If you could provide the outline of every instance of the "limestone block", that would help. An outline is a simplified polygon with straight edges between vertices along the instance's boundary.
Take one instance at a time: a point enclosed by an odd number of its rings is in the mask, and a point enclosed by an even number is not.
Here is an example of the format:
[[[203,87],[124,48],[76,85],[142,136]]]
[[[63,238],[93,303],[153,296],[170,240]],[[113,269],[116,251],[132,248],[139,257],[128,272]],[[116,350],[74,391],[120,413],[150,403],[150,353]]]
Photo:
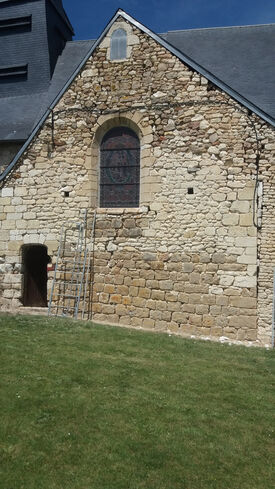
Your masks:
[[[220,285],[224,286],[228,286],[227,287],[232,285],[234,281],[234,276],[226,275],[221,275],[220,278]]]
[[[168,302],[167,306],[167,310],[173,312],[178,311],[182,309],[183,311],[184,305],[182,306],[180,302]],[[194,312],[193,310],[192,312]]]
[[[252,297],[238,297],[234,296],[229,298],[229,304],[235,307],[239,308],[256,309],[257,305],[257,299]]]
[[[149,309],[155,310],[156,308],[156,304],[155,300],[150,299],[146,301],[146,307]]]
[[[5,206],[9,206],[11,203],[11,198],[9,197],[4,197],[6,198],[1,197],[0,200],[0,201],[2,208]]]
[[[150,318],[144,318],[142,322],[142,327],[148,329],[154,329],[155,325],[155,320]]]
[[[117,303],[117,304],[121,303],[122,299],[121,295],[117,294],[112,294],[110,297],[110,303]]]
[[[140,288],[139,291],[139,297],[140,297],[144,298],[149,299],[151,295],[151,290],[147,288]]]
[[[15,221],[18,220],[22,219],[22,213],[16,212],[14,213],[7,213],[6,219],[9,220]]]
[[[211,286],[209,287],[209,291],[211,294],[218,295],[222,295],[223,293],[223,288],[221,287],[215,286]]]
[[[216,229],[213,227],[209,227],[209,226],[205,228],[205,234],[208,236],[215,236],[216,232]]]
[[[252,329],[256,328],[257,324],[257,319],[256,317],[237,315],[239,316],[233,316],[229,318],[229,326],[233,327],[237,329],[242,328],[247,328]]]
[[[229,298],[225,296],[217,296],[216,299],[216,304],[220,306],[227,306],[229,301]]]
[[[255,255],[256,255],[256,253],[254,254],[244,254],[240,256],[237,257],[237,263],[245,264],[250,265],[254,265],[256,266],[257,259]]]
[[[110,284],[106,284],[108,285],[105,285],[103,289],[104,291],[104,293],[109,294],[114,294],[115,292],[115,286]]]
[[[136,287],[145,287],[145,283],[146,283],[145,279],[141,278],[137,278],[139,279],[133,279],[132,281],[132,285]]]
[[[193,272],[194,268],[194,265],[191,263],[187,263],[189,262],[183,264],[183,272],[185,273],[189,273]]]
[[[167,310],[167,303],[164,301],[156,300],[156,309],[160,311],[164,311]]]
[[[204,252],[200,254],[200,262],[203,263],[209,263],[210,261],[210,255],[208,253]]]
[[[3,187],[1,191],[1,196],[4,197],[13,197],[14,193],[14,189],[11,187]]]
[[[249,201],[241,200],[243,201],[236,200],[238,201],[233,202],[230,209],[233,212],[237,212],[246,214],[249,213],[250,205]]]
[[[218,337],[222,336],[223,332],[223,330],[221,326],[214,326],[213,328],[212,326],[210,332],[211,336],[216,337]]]
[[[180,312],[174,312],[172,315],[172,320],[178,323],[186,323],[188,318],[188,315],[186,313]]]
[[[215,201],[220,202],[224,202],[226,199],[226,195],[223,193],[213,193],[212,195],[212,199]]]
[[[222,218],[222,223],[226,226],[231,226],[238,225],[239,219],[239,215],[236,213],[231,213],[227,214],[224,214]]]
[[[226,262],[226,255],[224,253],[218,252],[217,253],[213,253],[212,257],[212,261],[213,263],[222,264]]]
[[[174,292],[169,292],[165,294],[165,300],[168,302],[176,302],[178,299],[178,294]]]
[[[166,331],[168,327],[168,326],[166,321],[156,321],[155,324],[155,329],[158,331]]]
[[[19,187],[20,186],[16,186],[14,190],[14,195],[16,196],[23,197],[28,195],[28,192],[27,187],[23,186]]]
[[[252,200],[254,197],[254,187],[247,187],[247,188],[239,190],[238,193],[238,199],[241,200]]]
[[[198,284],[200,283],[200,279],[201,277],[200,273],[192,272],[189,277],[190,284]]]
[[[247,267],[247,274],[252,277],[257,275],[257,267],[255,261],[253,265],[249,264]]]
[[[146,252],[144,252],[142,257],[144,261],[155,261],[157,259],[157,255],[156,253]]]
[[[124,285],[118,285],[117,288],[117,293],[123,296],[128,296],[129,292],[129,287]]]
[[[8,250],[11,251],[15,251],[19,253],[19,251],[22,245],[23,245],[23,241],[9,241],[8,244]]]
[[[199,304],[201,305],[196,305],[195,308],[196,314],[203,315],[204,315],[209,313],[209,306],[207,305]]]
[[[152,290],[151,297],[152,299],[157,300],[164,300],[165,294],[165,292],[161,290]]]
[[[173,290],[173,282],[170,280],[160,280],[160,289],[163,290],[169,290],[169,291]]]
[[[254,276],[238,276],[240,277],[236,277],[234,281],[234,286],[239,287],[244,287],[249,288],[256,287],[256,277]]]
[[[131,305],[132,303],[132,298],[129,296],[123,296],[122,299],[122,304],[125,305]]]
[[[202,323],[202,315],[194,314],[190,314],[189,317],[189,321],[191,325],[193,325],[200,326]]]
[[[128,318],[128,323],[130,319],[130,322],[131,326],[136,327],[142,327],[142,323],[143,319],[141,318],[135,317],[130,318],[132,319]]]
[[[128,315],[127,314],[127,308],[126,306],[122,304],[118,304],[115,308],[115,311],[117,315],[122,316]]]
[[[240,215],[240,226],[253,226],[253,217],[252,213],[247,213],[249,214],[244,214]]]
[[[10,220],[6,220],[2,222],[2,229],[7,229],[5,230],[9,229],[10,230],[15,229],[15,221]]]
[[[114,314],[115,310],[115,306],[113,305],[107,304],[103,304],[101,307],[101,312],[104,314]],[[100,312],[99,310],[98,312]]]
[[[256,249],[257,241],[256,237],[236,237],[235,240],[235,245],[238,247],[255,247]]]
[[[131,297],[135,297],[138,296],[138,287],[132,286],[130,286],[129,289],[129,294]]]

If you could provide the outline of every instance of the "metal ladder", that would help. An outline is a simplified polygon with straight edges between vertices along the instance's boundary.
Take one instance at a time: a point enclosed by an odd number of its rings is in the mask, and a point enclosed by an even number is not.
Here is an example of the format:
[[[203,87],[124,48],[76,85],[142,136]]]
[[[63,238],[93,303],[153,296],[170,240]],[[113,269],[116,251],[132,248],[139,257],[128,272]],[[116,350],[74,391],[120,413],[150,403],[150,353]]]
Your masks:
[[[64,223],[61,229],[59,245],[54,274],[48,309],[48,316],[56,316],[78,318],[84,319],[86,315],[89,320],[89,301],[87,301],[87,296],[89,292],[91,276],[91,265],[94,248],[94,237],[96,212],[93,213],[92,226],[88,226],[88,213],[86,209],[82,214],[82,219],[78,221],[68,221]]]

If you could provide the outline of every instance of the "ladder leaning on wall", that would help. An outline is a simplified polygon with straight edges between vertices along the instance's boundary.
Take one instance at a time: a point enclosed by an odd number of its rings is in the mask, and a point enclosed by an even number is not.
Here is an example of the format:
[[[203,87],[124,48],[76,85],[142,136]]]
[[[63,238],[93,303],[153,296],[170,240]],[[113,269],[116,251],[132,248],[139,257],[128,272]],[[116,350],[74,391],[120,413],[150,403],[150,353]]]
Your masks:
[[[88,221],[88,213],[86,209],[82,214],[82,218],[78,221],[68,221],[64,223],[61,229],[59,245],[50,297],[48,309],[48,315],[53,316],[68,317],[86,319],[90,319],[90,300],[92,284],[92,273],[96,211],[94,211],[92,219]]]

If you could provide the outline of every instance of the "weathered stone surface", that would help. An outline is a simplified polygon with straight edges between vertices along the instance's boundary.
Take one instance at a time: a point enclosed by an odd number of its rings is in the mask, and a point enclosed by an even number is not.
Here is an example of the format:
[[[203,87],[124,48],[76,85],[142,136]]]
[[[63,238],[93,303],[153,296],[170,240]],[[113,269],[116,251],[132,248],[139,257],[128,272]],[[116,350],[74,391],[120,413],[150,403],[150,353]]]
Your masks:
[[[228,96],[220,91],[207,92],[207,84],[177,59],[144,33],[126,23],[129,40],[126,63],[110,61],[108,34],[54,110],[55,124],[55,147],[48,156],[48,148],[52,143],[51,122],[50,118],[19,161],[16,169],[0,192],[0,305],[18,305],[22,282],[22,244],[41,244],[46,246],[54,264],[56,260],[61,225],[68,220],[78,221],[82,209],[89,209],[88,222],[91,230],[93,210],[98,206],[98,191],[100,141],[108,130],[118,125],[129,126],[141,137],[141,165],[140,206],[136,208],[97,209],[90,296],[93,300],[93,320],[197,335],[226,336],[233,340],[270,345],[272,309],[272,271],[275,260],[275,217],[274,162],[275,150],[273,129],[256,116],[247,116],[238,103],[228,104]],[[259,173],[264,181],[264,194],[259,185],[258,214],[262,230],[254,228],[253,208],[257,144],[251,118],[262,143]],[[49,272],[49,291],[54,272]],[[90,107],[89,111],[70,109]],[[258,275],[256,268],[258,258],[260,262]]]

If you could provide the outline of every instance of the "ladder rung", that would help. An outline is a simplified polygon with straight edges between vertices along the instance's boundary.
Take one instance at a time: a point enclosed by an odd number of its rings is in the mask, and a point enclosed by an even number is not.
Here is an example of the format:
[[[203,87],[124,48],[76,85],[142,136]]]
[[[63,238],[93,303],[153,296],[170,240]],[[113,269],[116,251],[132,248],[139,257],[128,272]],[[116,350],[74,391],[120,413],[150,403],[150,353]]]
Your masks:
[[[76,295],[74,294],[75,295],[69,294],[60,294],[56,293],[55,296],[59,297],[63,297],[65,299],[77,299]]]
[[[57,273],[64,274],[80,275],[82,275],[83,272],[82,271],[80,272],[75,272],[67,270],[60,270],[60,268],[57,272]]]
[[[62,280],[57,279],[56,282],[56,284],[57,286],[63,284],[70,286],[79,285],[79,282],[71,282],[68,278],[68,281],[64,280],[60,281]]]
[[[52,306],[52,308],[56,308],[57,309],[57,313],[59,309],[64,311],[65,309],[66,311],[73,310],[74,312],[75,308],[75,307],[58,306],[57,306]]]

